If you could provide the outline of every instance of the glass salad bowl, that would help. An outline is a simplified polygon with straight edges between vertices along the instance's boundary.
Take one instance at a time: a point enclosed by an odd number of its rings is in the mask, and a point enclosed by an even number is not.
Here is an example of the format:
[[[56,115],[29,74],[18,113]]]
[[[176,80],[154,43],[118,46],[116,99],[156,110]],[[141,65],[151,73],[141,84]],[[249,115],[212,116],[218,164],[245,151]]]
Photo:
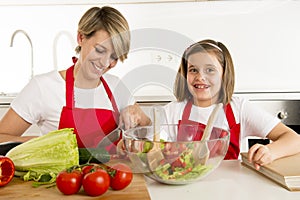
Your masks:
[[[152,126],[137,127],[123,132],[123,139],[126,152],[132,164],[134,173],[142,173],[151,178],[161,183],[170,184],[187,184],[202,179],[212,172],[218,167],[225,156],[228,148],[230,135],[228,131],[220,128],[213,127],[207,139],[202,138],[204,128],[194,125],[161,124],[159,127],[155,128]]]

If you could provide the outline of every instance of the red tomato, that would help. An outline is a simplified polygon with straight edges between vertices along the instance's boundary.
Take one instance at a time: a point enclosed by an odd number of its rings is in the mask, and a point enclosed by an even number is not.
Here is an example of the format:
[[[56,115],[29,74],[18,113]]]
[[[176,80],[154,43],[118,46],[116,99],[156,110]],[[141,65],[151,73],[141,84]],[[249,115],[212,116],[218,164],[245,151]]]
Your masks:
[[[86,174],[83,179],[82,184],[84,191],[90,196],[98,196],[104,194],[108,189],[110,185],[110,179],[108,173],[104,170],[99,168],[95,171],[93,171]]]
[[[82,170],[83,176],[88,173],[92,171],[90,170],[96,169],[94,168],[98,165],[96,164],[90,164],[88,165],[87,165],[83,167],[82,166]]]
[[[118,163],[114,165],[113,165],[110,170],[110,187],[114,190],[120,190],[125,188],[131,183],[133,176],[133,174],[131,168],[127,165],[122,163]]]
[[[74,194],[78,192],[80,190],[82,183],[82,177],[83,177],[82,173],[78,170],[75,169],[70,172],[66,170],[63,171],[58,174],[56,180],[56,185],[57,187],[63,194],[68,195]]]
[[[15,167],[13,161],[9,158],[4,156],[0,156],[0,187],[3,186],[7,185],[12,179],[14,175],[15,171]]]

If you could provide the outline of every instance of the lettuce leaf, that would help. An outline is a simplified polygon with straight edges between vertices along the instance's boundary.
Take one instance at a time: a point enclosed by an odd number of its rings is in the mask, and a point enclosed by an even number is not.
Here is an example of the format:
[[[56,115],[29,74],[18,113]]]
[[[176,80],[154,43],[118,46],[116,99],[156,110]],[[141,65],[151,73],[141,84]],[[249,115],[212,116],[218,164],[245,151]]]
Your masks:
[[[55,181],[56,176],[59,172],[63,170],[71,167],[75,165],[79,165],[79,158],[78,147],[77,143],[76,136],[73,132],[73,128],[67,128],[49,132],[48,134],[32,139],[17,146],[10,150],[6,155],[8,157],[14,162],[15,168],[19,173],[19,174],[23,174],[22,177],[25,181],[32,180],[36,181],[40,181],[43,175],[51,175],[51,182]]]

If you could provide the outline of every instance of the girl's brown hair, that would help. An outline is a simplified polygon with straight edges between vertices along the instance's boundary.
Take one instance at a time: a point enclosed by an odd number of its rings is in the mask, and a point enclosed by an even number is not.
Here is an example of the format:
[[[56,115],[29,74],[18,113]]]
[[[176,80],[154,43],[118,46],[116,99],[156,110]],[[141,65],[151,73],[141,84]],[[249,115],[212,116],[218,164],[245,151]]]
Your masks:
[[[94,33],[100,30],[104,30],[108,32],[111,37],[114,48],[117,55],[120,60],[123,61],[126,59],[130,48],[130,35],[128,22],[125,18],[119,11],[114,8],[107,6],[102,7],[93,7],[86,11],[80,20],[78,26],[78,32],[84,35],[88,38],[93,37]],[[77,46],[75,50],[77,54],[81,51],[81,47]]]
[[[228,50],[225,45],[220,42],[217,42],[213,40],[207,39],[198,42],[194,44],[187,48],[183,54],[181,61],[175,81],[174,88],[174,94],[178,101],[182,101],[192,99],[192,94],[189,92],[187,84],[187,73],[188,59],[190,55],[200,52],[213,53],[216,57],[223,68],[222,83],[219,95],[219,102],[221,102],[225,105],[230,102],[234,91],[235,78],[235,74],[234,69],[232,58]]]

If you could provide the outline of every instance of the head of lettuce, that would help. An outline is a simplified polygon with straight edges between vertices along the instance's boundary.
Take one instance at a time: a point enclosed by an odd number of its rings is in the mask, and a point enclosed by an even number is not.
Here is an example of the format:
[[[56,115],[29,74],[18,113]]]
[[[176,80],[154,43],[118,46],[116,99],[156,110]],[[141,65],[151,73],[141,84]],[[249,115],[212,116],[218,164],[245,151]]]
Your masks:
[[[47,134],[30,140],[15,147],[9,151],[6,155],[8,157],[13,161],[16,170],[15,175],[22,177],[26,181],[33,180],[37,182],[44,183],[52,183],[56,180],[56,176],[59,172],[63,170],[79,164],[79,158],[78,147],[77,143],[76,136],[73,132],[73,128],[67,128],[50,132]]]

